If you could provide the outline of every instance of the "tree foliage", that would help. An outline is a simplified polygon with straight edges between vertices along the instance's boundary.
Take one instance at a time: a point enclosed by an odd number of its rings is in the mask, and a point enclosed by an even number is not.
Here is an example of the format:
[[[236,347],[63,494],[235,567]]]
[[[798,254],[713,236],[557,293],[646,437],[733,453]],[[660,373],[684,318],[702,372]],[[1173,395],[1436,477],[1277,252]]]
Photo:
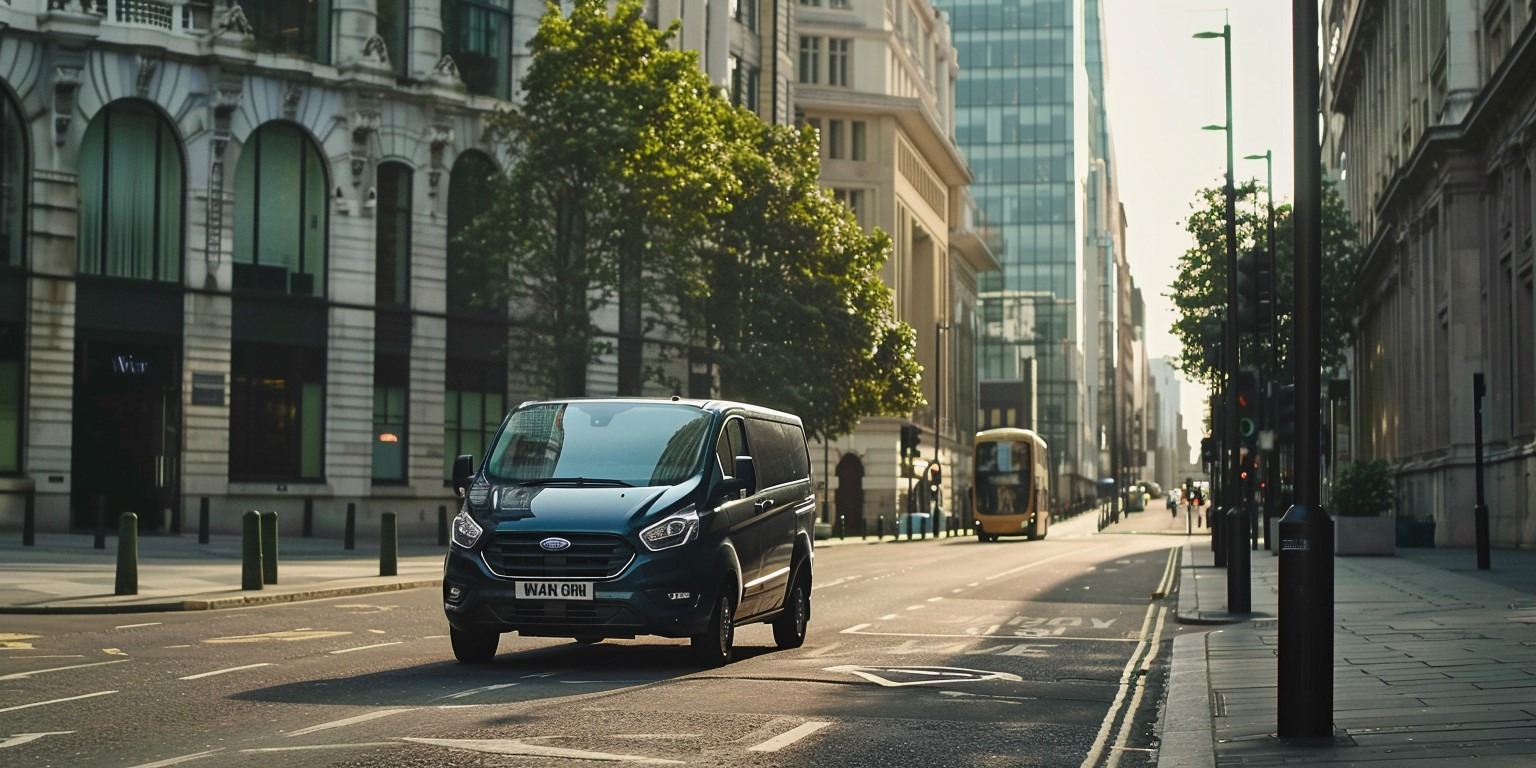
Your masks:
[[[1172,330],[1183,346],[1175,365],[1187,376],[1217,391],[1224,381],[1221,353],[1223,345],[1222,321],[1227,303],[1226,207],[1222,187],[1200,189],[1185,225],[1195,243],[1182,256],[1170,296],[1178,312]],[[1359,252],[1356,230],[1334,185],[1325,183],[1322,211],[1322,311],[1320,356],[1325,377],[1342,366],[1348,346],[1347,328],[1341,305],[1357,267]],[[1294,254],[1292,205],[1275,205],[1276,345],[1249,333],[1240,335],[1241,366],[1261,369],[1266,375],[1288,380],[1294,322]],[[1263,187],[1253,183],[1237,186],[1237,253],[1267,246],[1267,214]]]
[[[514,308],[514,355],[534,390],[556,396],[588,395],[586,371],[597,356],[614,349],[594,320],[596,312],[617,307],[620,394],[636,394],[642,376],[683,391],[662,364],[640,371],[640,342],[664,340],[672,356],[717,369],[721,395],[796,412],[816,436],[846,434],[864,415],[905,415],[921,402],[914,332],[896,318],[890,291],[877,276],[892,247],[883,232],[868,233],[821,186],[815,133],[770,124],[728,103],[700,70],[693,52],[674,51],[667,45],[678,27],[657,31],[644,21],[641,2],[577,0],[566,15],[552,2],[535,37],[521,105],[497,117],[492,127],[509,148],[512,163],[495,185],[490,210],[468,228],[463,240],[480,303]]]

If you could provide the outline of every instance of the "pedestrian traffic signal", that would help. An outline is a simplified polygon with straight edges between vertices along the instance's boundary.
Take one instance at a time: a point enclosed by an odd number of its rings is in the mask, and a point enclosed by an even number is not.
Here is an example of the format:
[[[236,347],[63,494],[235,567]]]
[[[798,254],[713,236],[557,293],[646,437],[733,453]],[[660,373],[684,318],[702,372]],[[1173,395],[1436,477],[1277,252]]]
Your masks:
[[[1274,253],[1268,247],[1254,252],[1254,289],[1256,313],[1254,328],[1257,335],[1265,338],[1273,332],[1275,299]]]
[[[901,457],[904,461],[909,461],[918,455],[920,440],[920,429],[914,424],[903,424],[900,429]]]
[[[1253,332],[1257,330],[1258,304],[1258,257],[1256,251],[1248,251],[1238,256],[1237,265],[1236,284],[1237,288],[1236,305],[1237,328],[1239,332]]]
[[[1256,447],[1259,429],[1260,397],[1258,372],[1253,370],[1243,370],[1238,372],[1234,385],[1237,408],[1238,435],[1243,444],[1251,449]]]
[[[1214,438],[1208,437],[1201,440],[1201,463],[1206,464],[1213,463],[1219,460],[1219,442]]]
[[[1279,388],[1276,394],[1276,428],[1278,441],[1283,444],[1294,444],[1296,429],[1296,394],[1294,385],[1284,385]]]
[[[942,478],[942,467],[937,463],[929,464],[928,473],[928,481],[931,491],[937,493],[940,489]]]

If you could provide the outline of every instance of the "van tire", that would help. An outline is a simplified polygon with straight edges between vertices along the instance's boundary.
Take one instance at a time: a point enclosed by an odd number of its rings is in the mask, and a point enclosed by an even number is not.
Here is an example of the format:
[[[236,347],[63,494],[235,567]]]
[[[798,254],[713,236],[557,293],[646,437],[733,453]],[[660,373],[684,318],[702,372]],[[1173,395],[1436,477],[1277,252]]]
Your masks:
[[[796,575],[789,588],[783,611],[772,623],[773,636],[778,649],[792,649],[801,647],[805,641],[810,615],[810,581],[807,570],[803,568],[797,569]]]
[[[731,582],[725,582],[721,586],[705,632],[690,637],[691,651],[698,662],[709,667],[716,667],[730,663],[734,640],[734,615],[735,603]]]
[[[455,658],[462,664],[489,664],[495,657],[499,643],[500,633],[489,630],[462,630],[450,626],[450,638]]]

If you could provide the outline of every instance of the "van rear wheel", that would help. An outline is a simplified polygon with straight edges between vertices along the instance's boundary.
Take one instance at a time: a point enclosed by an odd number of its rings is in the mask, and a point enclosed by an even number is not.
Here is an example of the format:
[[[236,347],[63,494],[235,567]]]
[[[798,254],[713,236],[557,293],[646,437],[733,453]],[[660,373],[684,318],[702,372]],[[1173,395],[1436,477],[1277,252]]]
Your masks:
[[[810,580],[807,571],[802,568],[797,574],[788,592],[783,613],[772,624],[773,634],[777,647],[781,649],[799,648],[803,645],[807,631],[810,612]]]
[[[704,665],[712,667],[721,666],[730,662],[734,640],[734,598],[730,583],[722,585],[705,632],[690,637],[691,650],[697,661]]]
[[[500,633],[489,630],[461,630],[450,626],[450,638],[455,657],[462,664],[483,664],[491,662],[494,658],[499,644]]]

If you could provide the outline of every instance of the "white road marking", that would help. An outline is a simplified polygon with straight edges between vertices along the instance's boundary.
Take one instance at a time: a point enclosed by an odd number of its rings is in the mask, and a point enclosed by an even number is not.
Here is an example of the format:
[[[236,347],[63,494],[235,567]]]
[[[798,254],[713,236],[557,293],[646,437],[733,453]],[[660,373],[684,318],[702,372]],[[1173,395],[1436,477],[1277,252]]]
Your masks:
[[[347,726],[380,718],[404,712],[413,711],[414,708],[380,710],[365,714],[313,726],[288,733],[286,737],[296,737],[324,730]]]
[[[60,671],[64,671],[120,663],[130,660],[128,659],[116,659],[116,660],[53,668],[16,673],[0,676],[0,681],[16,679],[24,679],[36,675]]]
[[[800,740],[830,725],[830,722],[820,721],[810,721],[800,725],[793,729],[747,749],[747,751],[758,752],[775,752]]]
[[[867,623],[863,624],[859,624],[841,631],[843,633],[857,633],[871,625]]]
[[[241,753],[271,753],[313,750],[332,750],[399,746],[399,742],[359,742],[355,743],[298,746],[284,747],[251,748],[241,749]]]
[[[132,624],[118,626],[113,629],[117,630],[155,626],[158,626],[162,624],[161,622],[150,622],[146,623]]]
[[[932,597],[927,599],[927,602],[935,602],[940,601],[944,599],[944,597],[941,596],[937,597]]]
[[[340,649],[331,651],[330,654],[334,655],[348,653],[358,651],[375,649],[400,644],[404,641],[394,641],[390,642],[351,648]]]
[[[126,656],[128,655],[119,649],[114,647],[115,648],[108,648],[102,649],[103,653],[110,655],[122,656]]]
[[[1137,641],[1138,645],[1129,658],[1122,672],[1121,683],[1087,755],[1081,764],[1081,768],[1096,768],[1108,744],[1114,723],[1126,702],[1128,691],[1134,685],[1139,687],[1140,677],[1133,672],[1148,650],[1156,651],[1155,632],[1160,631],[1162,624],[1160,616],[1167,610],[1152,602],[1148,606]],[[1157,629],[1153,630],[1155,618]],[[1154,642],[1149,643],[1149,634]]]
[[[438,697],[438,700],[454,698],[462,698],[484,692],[496,690],[514,686],[519,683],[506,683],[480,687]]]
[[[646,764],[684,764],[680,761],[631,755],[604,753],[527,744],[514,739],[490,740],[461,740],[418,738],[404,738],[409,742],[495,754],[555,757],[612,762],[630,762]]]
[[[0,709],[0,713],[4,713],[14,711],[52,704],[91,698],[114,694],[119,691],[104,691],[76,696],[44,701],[21,705]]]
[[[917,685],[943,684],[997,680],[1020,682],[1022,677],[1009,673],[961,668],[935,667],[869,667],[852,665],[824,668],[830,672],[846,672],[886,687],[901,687]],[[904,681],[890,679],[884,675],[899,676],[910,676],[924,678]]]
[[[1075,550],[1039,560],[1005,571],[988,576],[983,580],[990,581],[1009,576],[1057,560],[1074,555],[1079,555],[1111,546],[1107,544],[1082,550]]]
[[[271,663],[258,663],[247,665],[222,669],[180,677],[179,680],[192,680],[214,676],[228,673],[267,666],[271,666]]]
[[[892,620],[899,617],[901,614],[888,614],[879,618],[880,621],[885,621]]]
[[[74,733],[76,731],[63,731],[59,732],[47,732],[25,733],[15,735],[0,741],[0,748],[4,748],[17,746],[34,741],[45,736],[56,735],[66,735]]]
[[[805,654],[802,658],[814,658],[824,656],[829,654],[840,646],[840,643],[833,643],[819,647]]]
[[[914,606],[909,606],[904,610],[910,611],[919,610],[927,607],[923,605],[912,605]]]
[[[842,630],[842,634],[857,634],[873,636],[936,638],[977,638],[1022,639],[1048,638],[1054,640],[1070,640],[1075,641],[1132,643],[1139,642],[1139,638],[1109,637],[1073,637],[1061,635],[1049,635],[1031,634],[1026,631],[1022,634],[1008,633],[994,635],[927,633],[891,632],[877,632],[863,631],[871,624],[864,624]]]
[[[813,585],[813,590],[826,588],[836,586],[862,578],[860,575],[852,575],[844,577],[825,583]]]
[[[221,750],[211,750],[202,752],[135,766],[131,768],[162,768],[208,757],[213,755]]]

